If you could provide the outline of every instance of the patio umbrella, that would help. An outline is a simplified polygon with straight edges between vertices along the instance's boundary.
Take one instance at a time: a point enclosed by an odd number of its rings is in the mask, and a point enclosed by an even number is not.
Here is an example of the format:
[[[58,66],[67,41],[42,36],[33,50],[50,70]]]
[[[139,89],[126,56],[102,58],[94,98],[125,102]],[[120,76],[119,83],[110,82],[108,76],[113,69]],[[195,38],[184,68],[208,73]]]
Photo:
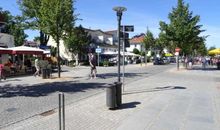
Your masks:
[[[174,55],[170,53],[165,53],[165,54],[166,57],[170,57]]]
[[[220,48],[215,49],[211,50],[207,53],[209,54],[214,55],[219,55],[220,53]]]
[[[12,50],[8,49],[9,48],[4,48],[0,47],[0,54],[12,54]]]
[[[17,47],[13,47],[9,49],[13,50],[13,54],[29,54],[42,55],[44,51],[44,50],[38,48],[23,46],[19,46]]]

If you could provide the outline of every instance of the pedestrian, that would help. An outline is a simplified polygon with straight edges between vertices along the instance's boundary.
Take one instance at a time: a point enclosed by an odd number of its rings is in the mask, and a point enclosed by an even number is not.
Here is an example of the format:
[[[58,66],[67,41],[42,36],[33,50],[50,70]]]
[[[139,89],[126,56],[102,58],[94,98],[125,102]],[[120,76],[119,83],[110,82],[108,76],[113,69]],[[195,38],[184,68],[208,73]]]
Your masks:
[[[4,70],[4,65],[2,64],[0,64],[0,81],[2,79],[6,80],[6,78]]]
[[[40,72],[39,59],[37,57],[35,60],[35,65],[36,73],[35,71],[34,76],[36,76],[36,75],[40,76]]]
[[[91,79],[96,78],[96,72],[97,74],[96,65],[96,58],[94,54],[95,53],[89,53],[89,63],[91,67],[91,71],[90,75]]]

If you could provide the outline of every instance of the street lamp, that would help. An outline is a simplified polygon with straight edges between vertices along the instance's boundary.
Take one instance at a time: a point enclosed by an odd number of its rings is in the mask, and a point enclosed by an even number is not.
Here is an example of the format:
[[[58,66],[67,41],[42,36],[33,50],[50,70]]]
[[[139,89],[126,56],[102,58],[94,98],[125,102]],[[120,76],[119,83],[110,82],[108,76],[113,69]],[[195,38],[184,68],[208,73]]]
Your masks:
[[[118,37],[118,82],[120,82],[120,44],[121,46],[120,39],[120,33],[121,21],[122,13],[127,10],[125,7],[123,7],[117,6],[119,7],[114,7],[113,10],[116,11],[117,18],[118,22],[118,29],[117,33]]]

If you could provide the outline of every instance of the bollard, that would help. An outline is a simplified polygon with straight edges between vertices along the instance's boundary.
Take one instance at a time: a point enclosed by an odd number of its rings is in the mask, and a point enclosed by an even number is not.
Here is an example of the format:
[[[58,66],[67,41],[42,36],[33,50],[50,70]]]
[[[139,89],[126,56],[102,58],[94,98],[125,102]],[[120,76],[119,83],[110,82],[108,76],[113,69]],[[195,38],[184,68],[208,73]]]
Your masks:
[[[65,98],[64,93],[59,93],[59,130],[65,130]]]

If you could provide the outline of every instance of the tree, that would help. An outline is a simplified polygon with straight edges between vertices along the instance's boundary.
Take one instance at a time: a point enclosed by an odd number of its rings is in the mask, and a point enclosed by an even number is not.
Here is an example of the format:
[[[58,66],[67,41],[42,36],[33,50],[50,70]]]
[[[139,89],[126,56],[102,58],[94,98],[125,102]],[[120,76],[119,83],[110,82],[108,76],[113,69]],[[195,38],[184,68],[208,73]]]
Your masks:
[[[40,10],[42,2],[41,0],[19,0],[18,3],[20,6],[20,8],[24,17],[25,17],[26,27],[27,28],[35,30],[38,29],[38,30],[40,29],[39,25],[40,19],[38,15],[40,12]],[[47,45],[47,43],[49,40],[49,35],[48,35],[44,32],[41,30],[39,31],[40,35],[39,40],[41,45]]]
[[[205,45],[205,40],[206,36],[200,36],[201,32],[205,31],[201,29],[202,25],[198,25],[199,20],[200,22],[200,17],[199,15],[193,16],[193,12],[189,10],[189,5],[184,3],[183,0],[178,0],[178,2],[177,7],[172,9],[172,12],[168,14],[170,15],[168,17],[170,21],[170,23],[168,24],[164,22],[160,22],[160,28],[161,32],[159,36],[159,39],[169,48],[173,50],[177,47],[181,48],[182,53],[186,55],[190,55],[193,51],[198,49],[198,45],[200,47],[204,47]]]
[[[134,54],[140,54],[140,51],[136,48],[134,48],[133,51]]]
[[[2,31],[3,33],[7,33],[14,36],[14,38],[15,46],[19,46],[23,45],[23,44],[25,40],[28,36],[24,31],[25,27],[24,25],[24,21],[23,17],[16,15],[18,16],[12,16],[9,11],[3,11],[1,7],[0,9],[0,13],[3,17],[4,18],[5,26],[3,30]]]
[[[66,38],[65,36],[64,41],[65,45],[68,49],[73,55],[71,55],[75,58],[76,62],[76,65],[78,65],[79,61],[79,56],[83,54],[84,53],[86,53],[86,50],[88,46],[91,42],[91,37],[92,36],[88,35],[88,31],[87,33],[84,28],[80,25],[79,27],[73,28],[73,30],[71,30],[71,31],[67,33]]]
[[[64,38],[66,34],[65,33],[74,26],[76,18],[76,17],[74,14],[74,7],[73,9],[74,2],[71,0],[41,0],[41,6],[40,6],[38,14],[36,14],[39,19],[39,26],[40,30],[53,37],[52,38],[56,41],[57,45],[57,51],[58,73],[58,77],[60,77],[60,50],[59,48],[60,44],[60,40]]]
[[[147,31],[143,41],[144,46],[146,51],[154,47],[155,47],[155,39],[152,32],[148,29],[147,30]]]

